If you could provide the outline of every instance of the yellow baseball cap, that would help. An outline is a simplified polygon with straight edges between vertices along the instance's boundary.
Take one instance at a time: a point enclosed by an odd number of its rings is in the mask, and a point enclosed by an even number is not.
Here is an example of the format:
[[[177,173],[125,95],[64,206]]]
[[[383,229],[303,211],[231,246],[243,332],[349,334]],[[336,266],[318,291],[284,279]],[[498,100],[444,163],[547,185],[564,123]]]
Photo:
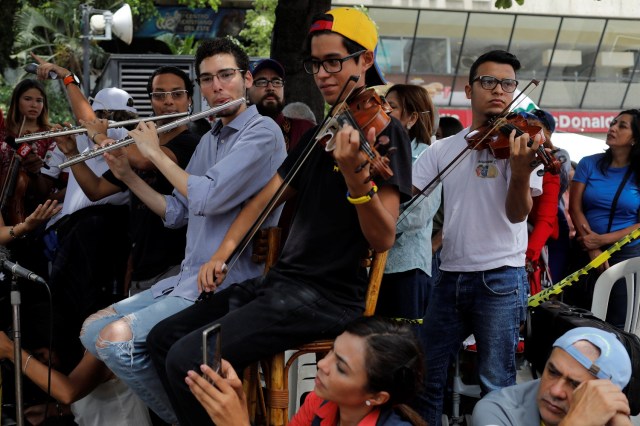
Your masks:
[[[359,44],[368,50],[374,52],[374,64],[367,72],[366,76],[367,86],[385,85],[386,81],[375,60],[375,56],[378,39],[377,29],[374,22],[365,14],[359,10],[352,8],[343,7],[330,10],[312,23],[309,33],[320,31],[331,31],[339,34]]]

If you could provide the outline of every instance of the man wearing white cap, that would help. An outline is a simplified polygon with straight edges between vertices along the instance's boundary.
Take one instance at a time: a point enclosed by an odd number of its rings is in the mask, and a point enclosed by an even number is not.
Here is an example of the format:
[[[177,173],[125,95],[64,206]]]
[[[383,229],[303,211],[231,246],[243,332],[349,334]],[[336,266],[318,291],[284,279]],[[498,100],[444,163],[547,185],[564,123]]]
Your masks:
[[[92,201],[84,194],[73,173],[60,170],[58,166],[66,157],[57,146],[44,159],[49,168],[43,168],[37,180],[41,191],[52,187],[56,181],[66,183],[63,207],[59,214],[50,220],[45,238],[51,262],[50,282],[52,287],[55,312],[60,316],[56,329],[58,350],[65,365],[74,366],[82,354],[82,347],[78,338],[82,323],[89,314],[113,302],[115,286],[122,286],[129,250],[128,222],[129,214],[128,204],[129,192],[120,192],[98,201]],[[90,112],[86,100],[82,95],[82,106],[75,105],[75,97],[71,96],[73,110],[77,119],[89,120],[97,117],[127,119],[137,116],[132,97],[126,91],[116,88],[101,89],[92,100]],[[102,157],[96,157],[87,161],[87,166],[98,176],[108,170],[108,166]],[[94,132],[74,136],[80,151],[91,149],[95,146],[90,139]],[[114,139],[120,139],[126,136],[127,130],[123,128],[107,129],[108,136]],[[73,136],[58,137],[58,144],[62,138],[73,138]]]
[[[621,389],[625,387],[631,378],[631,362],[627,351],[614,334],[591,327],[579,327],[569,331],[555,341],[553,350],[540,379],[509,387],[490,393],[476,405],[473,414],[473,426],[501,425],[534,426],[578,425],[582,426],[623,425],[631,425],[629,402]]]

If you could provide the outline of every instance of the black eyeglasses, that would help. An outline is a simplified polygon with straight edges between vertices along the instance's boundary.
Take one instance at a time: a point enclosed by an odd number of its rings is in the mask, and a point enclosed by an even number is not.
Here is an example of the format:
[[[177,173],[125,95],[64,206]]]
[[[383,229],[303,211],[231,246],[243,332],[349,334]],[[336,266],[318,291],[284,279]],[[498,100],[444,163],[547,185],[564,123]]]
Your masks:
[[[303,63],[304,68],[306,73],[314,75],[318,73],[321,65],[327,73],[337,73],[341,71],[343,62],[353,58],[357,58],[367,50],[362,50],[346,56],[342,58],[333,58],[322,60],[310,59],[306,59]]]
[[[257,87],[267,87],[269,83],[275,88],[279,88],[284,86],[284,80],[277,78],[270,80],[269,80],[265,78],[261,78],[254,80],[253,84]]]
[[[178,100],[183,99],[185,98],[187,94],[187,90],[183,89],[179,90],[177,90],[165,92],[151,92],[150,95],[153,100],[164,101],[166,97],[166,96],[170,95],[173,100]]]
[[[480,81],[481,87],[486,90],[492,90],[500,83],[501,87],[504,92],[510,93],[514,92],[518,85],[518,81],[513,79],[504,79],[500,80],[495,77],[486,75],[482,75],[477,77],[472,80],[472,83],[476,81]]]

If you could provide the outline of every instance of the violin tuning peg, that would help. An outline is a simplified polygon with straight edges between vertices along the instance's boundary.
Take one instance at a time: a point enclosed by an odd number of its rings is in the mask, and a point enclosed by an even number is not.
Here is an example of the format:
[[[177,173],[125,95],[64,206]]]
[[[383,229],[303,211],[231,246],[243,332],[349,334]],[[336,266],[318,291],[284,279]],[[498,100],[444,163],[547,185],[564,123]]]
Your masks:
[[[395,147],[390,147],[390,148],[386,150],[386,152],[383,157],[389,160],[390,156],[394,154],[397,150],[397,148]]]

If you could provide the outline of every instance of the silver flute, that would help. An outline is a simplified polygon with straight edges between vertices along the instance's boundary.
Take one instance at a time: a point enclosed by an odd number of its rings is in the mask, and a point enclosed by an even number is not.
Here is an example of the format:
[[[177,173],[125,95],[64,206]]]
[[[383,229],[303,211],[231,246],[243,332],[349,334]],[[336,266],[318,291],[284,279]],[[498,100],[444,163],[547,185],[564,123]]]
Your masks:
[[[161,126],[156,129],[159,134],[169,131],[175,128],[196,120],[210,116],[228,108],[246,103],[245,97],[240,98],[198,113],[196,113]],[[135,142],[132,137],[128,137],[86,152],[85,152],[70,158],[59,165],[60,170],[101,155],[106,152],[123,147],[127,146]]]
[[[83,133],[87,132],[87,127],[79,126],[69,128],[29,134],[15,139],[16,144],[24,142],[30,142],[32,141],[69,135]],[[116,128],[148,121],[153,121],[178,118],[188,115],[188,112],[180,112],[178,113],[169,114],[158,116],[146,117],[122,121],[109,123],[107,128]]]

